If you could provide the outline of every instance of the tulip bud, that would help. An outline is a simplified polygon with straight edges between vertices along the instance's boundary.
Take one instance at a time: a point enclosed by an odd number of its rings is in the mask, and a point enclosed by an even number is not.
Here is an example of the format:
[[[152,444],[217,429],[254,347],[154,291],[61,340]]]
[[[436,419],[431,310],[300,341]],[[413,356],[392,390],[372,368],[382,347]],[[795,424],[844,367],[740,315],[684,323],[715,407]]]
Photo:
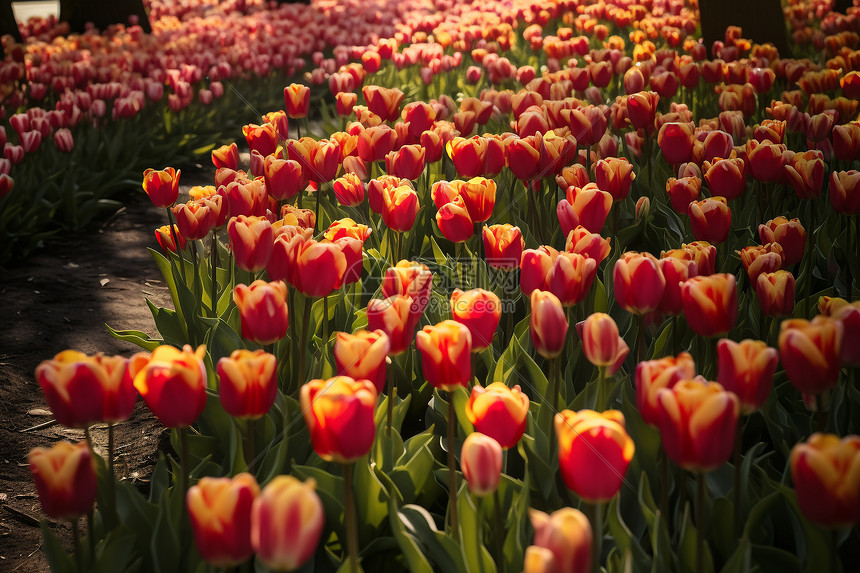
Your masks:
[[[658,413],[658,424],[664,449],[669,457],[684,469],[696,472],[706,472],[716,469],[728,460],[733,450],[739,409],[739,400],[735,394],[725,391],[721,385],[715,382],[702,382],[694,380],[682,380],[672,387],[659,390],[657,394]]]
[[[230,247],[236,262],[236,266],[244,271],[256,272],[265,268],[272,253],[274,239],[271,222],[263,217],[248,217],[242,215],[231,218],[228,224],[228,233],[230,241]]]
[[[582,342],[583,353],[594,366],[607,368],[607,374],[611,376],[619,369],[629,352],[629,348],[625,341],[621,338],[616,323],[609,315],[602,313],[593,313],[583,322],[581,327],[577,324],[577,329]]]
[[[302,118],[307,116],[309,110],[310,98],[310,88],[307,86],[293,83],[284,89],[285,107],[287,115],[290,119]]]
[[[627,311],[636,314],[643,315],[656,309],[662,300],[666,284],[657,259],[648,253],[639,253],[631,251],[623,254],[616,263],[613,272],[614,293],[617,301]]]
[[[481,223],[486,221],[491,217],[495,203],[496,189],[496,184],[494,180],[481,177],[474,177],[460,185],[459,194],[463,201],[464,205],[468,212],[471,220],[476,223]]]
[[[176,244],[174,241],[174,234],[179,244],[179,248],[184,249],[187,242],[185,238],[181,234],[177,226],[173,224],[172,228],[166,225],[157,228],[154,233],[157,241],[163,252],[177,252]]]
[[[689,205],[700,197],[701,181],[698,177],[685,177],[678,179],[672,177],[667,180],[666,189],[673,210],[677,213],[683,215],[687,215],[689,211]]]
[[[502,448],[496,440],[479,432],[472,432],[464,441],[460,455],[461,467],[471,493],[476,496],[483,497],[493,494],[497,489],[501,477],[502,463]]]
[[[425,152],[424,148],[416,144],[411,145],[404,145],[398,150],[389,152],[385,156],[385,160],[386,172],[391,175],[405,179],[412,180],[417,180],[419,176],[423,173],[425,165]]]
[[[757,278],[755,288],[760,307],[766,316],[788,316],[792,314],[795,306],[795,278],[789,271],[779,270],[773,273],[762,272]]]
[[[681,284],[681,298],[683,310],[691,330],[701,336],[710,337],[726,333],[734,327],[736,321],[738,310],[736,279],[734,275],[724,273],[694,277]]]
[[[275,281],[268,283],[262,280],[256,280],[249,286],[238,284],[235,288],[233,294],[234,301],[239,311],[243,337],[263,345],[271,344],[283,338],[289,325],[288,309],[286,304],[287,286],[281,281]]]
[[[841,322],[843,326],[843,340],[841,352],[841,359],[843,363],[853,367],[860,365],[860,301],[854,301],[853,303],[844,305],[833,312],[833,318]]]
[[[96,498],[97,490],[96,465],[86,441],[73,444],[62,440],[50,448],[35,448],[29,452],[27,459],[35,484],[43,512],[51,518],[72,521],[89,512]]]
[[[508,269],[518,268],[522,256],[524,241],[520,228],[508,224],[484,226],[482,232],[486,262],[495,268]]]
[[[242,349],[233,351],[230,357],[222,357],[217,364],[217,370],[219,381],[219,397],[224,410],[233,417],[244,419],[258,419],[269,411],[275,400],[277,391],[277,361],[275,356],[260,349],[255,351]]]
[[[831,434],[815,433],[804,443],[799,443],[793,447],[790,457],[791,472],[797,495],[797,503],[804,515],[811,521],[821,526],[831,528],[847,528],[855,526],[860,522],[860,461],[860,436],[850,435],[840,439],[837,435]]]
[[[171,167],[168,167],[163,170],[159,171],[152,169],[145,170],[143,177],[143,188],[152,202],[157,207],[166,208],[174,204],[178,196],[179,177],[181,173],[181,170],[176,170]]]
[[[739,343],[726,339],[722,339],[717,343],[718,365],[718,381],[727,391],[735,393],[738,397],[742,415],[749,415],[761,407],[767,399],[773,386],[773,376],[779,361],[779,356],[776,349],[768,347],[764,342],[750,339],[744,340]]]
[[[819,394],[836,386],[841,365],[840,358],[844,328],[841,322],[824,316],[817,316],[811,321],[800,319],[790,319],[782,322],[779,337],[780,358],[790,382],[799,390],[805,394]]]
[[[635,177],[633,170],[633,166],[624,158],[617,158],[611,157],[606,159],[602,159],[597,162],[594,167],[595,173],[595,181],[598,188],[608,192],[612,195],[613,201],[617,202],[626,198],[629,193],[632,182]]]
[[[577,509],[566,507],[554,512],[550,515],[538,510],[530,508],[529,515],[535,534],[533,542],[533,546],[549,550],[553,555],[554,568],[547,570],[556,573],[576,573],[590,571],[592,566],[593,537],[591,525],[587,517]]]
[[[176,219],[176,224],[182,236],[189,240],[199,240],[205,237],[215,222],[214,214],[208,206],[212,203],[193,201],[187,203],[173,206],[172,211]]]
[[[58,422],[69,427],[86,427],[97,422],[115,423],[128,419],[132,413],[137,397],[128,368],[128,360],[120,356],[107,357],[99,353],[91,357],[71,349],[58,354],[51,360],[45,360],[38,365],[35,371],[36,378],[45,395],[49,407]]]
[[[555,430],[558,440],[559,465],[565,485],[589,503],[601,503],[609,500],[617,494],[624,480],[624,475],[635,451],[635,445],[625,429],[625,418],[619,410],[610,410],[600,413],[588,409],[577,412],[565,410],[555,416]],[[590,468],[586,473],[582,468]]]
[[[658,427],[660,412],[657,396],[660,389],[671,389],[678,381],[695,378],[695,363],[689,353],[683,352],[676,357],[668,357],[661,359],[640,362],[636,368],[635,374],[636,396],[636,405],[644,421],[651,426]]]
[[[540,355],[548,359],[554,358],[560,355],[565,343],[568,326],[568,322],[563,308],[558,298],[552,293],[535,289],[531,293],[531,307],[530,330],[535,349]]]
[[[338,374],[356,379],[363,379],[370,380],[374,385],[378,394],[382,394],[385,389],[387,365],[387,358],[390,351],[390,342],[388,336],[381,330],[370,331],[360,330],[353,334],[338,331],[334,347],[334,355]]]
[[[267,192],[273,197],[280,201],[290,200],[304,189],[307,185],[307,181],[302,172],[302,168],[298,161],[281,159],[272,156],[267,156],[264,161],[264,174]]]
[[[322,503],[315,491],[316,482],[312,479],[302,482],[292,476],[278,475],[268,484],[254,501],[251,514],[251,542],[260,562],[271,569],[292,571],[300,567],[309,560],[316,550],[323,530],[325,515]]]
[[[691,203],[688,211],[692,233],[697,240],[718,244],[726,240],[731,229],[731,212],[724,197],[714,197]]]
[[[561,570],[556,562],[553,553],[548,549],[531,545],[526,548],[525,553],[523,573],[555,573]]]
[[[477,431],[494,439],[505,449],[509,449],[515,446],[521,438],[525,430],[529,405],[529,399],[520,389],[519,385],[510,388],[501,382],[495,382],[484,388],[477,383],[473,388],[465,409],[466,415]]]
[[[681,285],[690,278],[697,275],[697,265],[692,259],[683,259],[667,256],[658,261],[660,270],[664,277],[666,282],[666,286],[658,308],[663,314],[676,315],[680,314],[682,310],[681,295]]]
[[[689,161],[692,153],[694,138],[693,134],[694,130],[693,123],[668,122],[663,124],[660,128],[657,139],[659,147],[667,161],[672,165],[677,165]]]
[[[203,360],[206,352],[205,346],[201,345],[194,351],[190,345],[185,345],[182,350],[166,345],[159,345],[151,354],[139,353],[130,358],[129,369],[135,387],[149,408],[164,426],[170,428],[190,426],[202,412],[206,404],[207,373]]]
[[[569,187],[566,192],[566,198],[559,202],[557,206],[557,216],[565,236],[569,234],[572,230],[581,225],[592,232],[599,233],[603,227],[607,216],[612,206],[612,195],[597,188],[596,184],[590,183],[583,188]]]
[[[474,289],[464,292],[456,288],[451,295],[450,304],[453,319],[469,328],[472,340],[472,352],[479,352],[490,346],[498,326],[501,315],[501,302],[498,296],[492,292],[481,289]]]
[[[187,491],[186,503],[196,546],[202,558],[215,567],[233,567],[249,559],[254,553],[251,542],[251,522],[252,506],[260,491],[255,479],[250,473],[242,473],[231,478],[204,477]]]
[[[468,328],[461,323],[451,320],[446,320],[434,325],[425,326],[416,336],[416,348],[421,352],[424,377],[430,384],[437,388],[448,391],[453,391],[458,385],[466,386],[472,377],[471,361],[472,339]]]
[[[464,242],[473,236],[474,226],[461,196],[456,194],[451,202],[446,203],[439,208],[436,215],[437,224],[444,237],[455,243]]]
[[[354,174],[349,173],[335,180],[332,185],[335,196],[340,204],[347,207],[354,207],[361,204],[364,200],[365,194],[365,190],[364,183]]]

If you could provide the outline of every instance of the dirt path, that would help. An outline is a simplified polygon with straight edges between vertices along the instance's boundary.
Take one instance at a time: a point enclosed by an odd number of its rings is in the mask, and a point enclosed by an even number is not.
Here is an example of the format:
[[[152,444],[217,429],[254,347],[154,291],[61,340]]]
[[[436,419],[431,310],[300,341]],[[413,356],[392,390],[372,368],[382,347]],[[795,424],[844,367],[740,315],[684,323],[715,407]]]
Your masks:
[[[33,374],[37,364],[68,348],[91,354],[99,352],[129,356],[139,350],[136,346],[111,338],[104,326],[105,322],[118,329],[137,329],[156,336],[156,328],[143,298],[148,297],[158,306],[170,306],[170,296],[146,247],[158,248],[153,235],[154,228],[166,223],[164,211],[153,207],[141,190],[125,199],[126,207],[93,229],[77,235],[56,237],[23,264],[0,271],[0,466],[0,570],[24,572],[49,570],[42,552],[38,523],[43,516],[25,459],[31,447],[48,446],[60,439],[81,440],[84,432],[54,425],[38,429],[31,429],[52,419]],[[117,468],[122,478],[145,483],[155,462],[154,453],[163,429],[139,401],[132,419],[117,426]],[[54,523],[54,532],[71,548],[70,527],[65,523]],[[93,433],[97,448],[106,444],[106,430],[96,426]],[[207,181],[208,175],[202,171],[189,177],[183,171],[183,183]]]

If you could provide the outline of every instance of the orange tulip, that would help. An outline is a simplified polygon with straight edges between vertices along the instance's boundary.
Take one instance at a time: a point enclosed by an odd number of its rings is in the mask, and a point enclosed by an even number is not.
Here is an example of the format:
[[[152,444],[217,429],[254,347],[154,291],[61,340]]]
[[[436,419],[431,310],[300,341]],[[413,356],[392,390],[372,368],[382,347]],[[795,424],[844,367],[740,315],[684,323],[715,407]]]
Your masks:
[[[265,217],[269,203],[269,199],[264,180],[256,179],[252,181],[242,180],[234,180],[218,188],[218,194],[223,196],[223,200],[229,217],[237,217],[241,215]]]
[[[351,237],[359,240],[363,243],[369,238],[372,231],[368,226],[358,223],[350,218],[344,218],[332,222],[332,223],[324,233],[324,237],[329,241],[333,242],[343,237]]]
[[[386,172],[394,176],[410,180],[417,180],[419,176],[423,173],[425,165],[425,152],[424,148],[416,144],[411,145],[404,145],[398,150],[392,151],[385,155],[385,160]]]
[[[436,221],[439,228],[445,238],[455,243],[464,242],[473,236],[474,226],[461,196],[456,194],[452,201],[446,203],[439,208],[436,215]]]
[[[274,154],[277,149],[278,143],[278,135],[274,127],[267,122],[262,125],[250,124],[243,126],[242,130],[249,148],[251,152],[256,151],[264,157]]]
[[[133,379],[134,386],[150,409],[163,425],[169,428],[190,426],[203,411],[207,398],[206,392],[207,376],[203,359],[205,355],[205,346],[201,345],[194,351],[189,345],[185,345],[182,350],[166,345],[160,345],[151,353],[138,353],[130,359],[129,372]]]
[[[742,263],[747,272],[751,284],[755,285],[759,275],[763,273],[772,273],[782,268],[784,255],[782,247],[777,243],[771,243],[766,245],[749,246],[744,248],[738,252]]]
[[[156,229],[154,234],[159,245],[163,251],[178,252],[174,240],[174,235],[176,236],[176,240],[178,240],[180,249],[184,249],[187,242],[185,238],[181,234],[177,226],[173,224],[172,229],[169,226],[165,225]]]
[[[189,489],[186,495],[186,503],[196,546],[202,558],[214,567],[231,567],[236,566],[249,559],[254,552],[251,542],[251,516],[253,503],[260,492],[259,487],[253,475],[245,472],[232,477],[204,477],[195,485]]]
[[[551,553],[551,557],[544,556],[538,561],[543,562],[552,561],[552,567],[536,570],[545,573],[580,573],[590,571],[592,567],[593,537],[591,525],[587,517],[577,509],[566,507],[549,514],[529,507],[529,517],[535,533],[533,543],[526,552],[536,547],[546,549]],[[526,570],[528,572],[529,560],[527,555]]]
[[[495,204],[496,190],[496,184],[494,180],[481,177],[475,177],[463,183],[459,188],[459,194],[462,199],[472,221],[476,223],[481,223],[487,221],[491,216]]]
[[[666,189],[672,208],[676,213],[685,215],[688,214],[690,204],[696,201],[700,197],[701,179],[693,176],[677,179],[672,177],[667,180]]]
[[[747,166],[752,177],[761,182],[766,183],[779,181],[783,175],[785,166],[789,158],[789,152],[784,144],[774,144],[767,140],[760,142],[753,139],[748,139],[746,145]]]
[[[474,136],[468,139],[456,137],[446,144],[447,152],[461,176],[470,178],[478,176],[491,177],[499,173],[505,164],[504,146],[501,140],[493,137]]]
[[[635,177],[633,170],[633,165],[629,163],[626,158],[621,158],[609,157],[611,158],[602,159],[597,162],[594,167],[595,173],[595,182],[598,188],[608,192],[612,195],[613,201],[617,202],[624,199],[628,196],[632,182]]]
[[[338,374],[356,379],[364,379],[372,381],[378,394],[384,393],[386,380],[387,360],[391,347],[389,338],[383,330],[368,331],[363,329],[351,334],[338,331],[334,347],[334,355]]]
[[[286,280],[305,296],[314,297],[324,297],[342,286],[348,266],[348,262],[342,248],[334,243],[317,242],[300,234],[292,237],[286,247],[287,269]]]
[[[578,412],[565,410],[555,416],[555,430],[558,440],[559,465],[565,485],[589,503],[601,503],[609,500],[617,494],[624,480],[624,476],[635,452],[635,445],[625,429],[625,418],[619,410],[611,410],[601,413],[585,409]],[[587,472],[582,468],[590,468]]]
[[[599,233],[603,227],[607,216],[612,206],[612,195],[597,188],[596,184],[590,183],[583,188],[569,187],[566,191],[566,198],[559,202],[557,206],[557,215],[563,232],[566,237],[572,230],[581,225],[591,232]]]
[[[381,287],[382,296],[389,297],[399,294],[411,296],[414,306],[419,315],[423,312],[429,302],[432,286],[433,274],[426,265],[406,260],[401,260],[394,266],[386,270]]]
[[[574,253],[564,252],[554,258],[552,265],[548,270],[545,281],[549,291],[558,297],[563,306],[570,306],[581,303],[590,291],[596,273],[598,261],[589,257]]]
[[[178,196],[179,177],[182,172],[171,167],[168,167],[163,170],[146,169],[143,175],[143,188],[149,197],[151,201],[156,207],[167,208],[174,204]]]
[[[660,389],[657,394],[658,410],[658,424],[664,449],[669,457],[684,469],[696,472],[706,472],[716,469],[728,460],[733,450],[739,407],[738,397],[734,393],[725,391],[719,383],[690,380],[682,380],[670,388]]]
[[[529,399],[520,389],[519,385],[510,388],[501,382],[495,382],[484,388],[477,383],[473,388],[465,409],[466,415],[477,431],[492,437],[505,449],[510,449],[518,443],[525,431],[529,406]]]
[[[801,261],[805,250],[806,231],[798,219],[789,219],[780,216],[759,226],[759,234],[762,244],[778,242],[783,250],[785,266],[791,266]]]
[[[643,315],[658,308],[662,299],[666,285],[666,281],[660,270],[660,265],[656,258],[648,253],[639,253],[630,251],[623,254],[616,263],[613,272],[613,281],[615,297],[619,304],[627,311],[636,314]]]
[[[860,301],[854,301],[853,303],[844,305],[840,308],[835,310],[832,316],[836,320],[840,321],[843,326],[843,342],[841,352],[841,359],[843,363],[853,367],[860,365]]]
[[[548,359],[554,358],[560,355],[563,349],[569,325],[563,308],[558,298],[552,293],[536,289],[531,292],[531,306],[530,329],[535,350],[542,356]]]
[[[815,150],[811,150],[795,154],[784,165],[785,176],[794,189],[798,197],[802,199],[814,198],[820,195],[827,169],[822,152]]]
[[[683,310],[689,325],[694,332],[701,336],[709,337],[727,333],[734,327],[738,313],[737,290],[736,281],[734,275],[722,273],[705,276],[698,276],[685,281],[681,286],[681,298]]]
[[[840,356],[843,339],[843,326],[841,322],[828,317],[818,316],[811,321],[800,319],[791,319],[782,321],[779,338],[780,358],[790,382],[804,394],[817,395],[836,386],[841,365]]]
[[[199,240],[205,237],[208,233],[214,222],[213,213],[205,202],[189,201],[188,203],[177,205],[171,208],[176,220],[176,224],[182,236],[189,240]]]
[[[368,453],[373,442],[375,429],[373,417],[377,395],[374,385],[368,380],[355,380],[346,376],[338,376],[327,380],[315,379],[303,385],[300,392],[300,401],[305,421],[310,431],[314,449],[318,455],[327,461],[333,461],[343,464],[350,463]]]
[[[238,145],[234,142],[229,145],[224,145],[211,151],[211,157],[213,164],[216,168],[221,168],[238,169],[239,159]]]
[[[472,432],[465,440],[462,446],[460,456],[461,467],[471,493],[476,496],[483,497],[493,494],[497,489],[501,477],[502,463],[502,448],[495,439],[479,432]]]
[[[293,119],[306,117],[309,111],[310,99],[310,88],[307,86],[293,83],[284,89],[285,106],[288,117]]]
[[[853,170],[848,171],[831,172],[829,185],[831,202],[834,210],[838,213],[849,215],[860,213],[860,172]]]
[[[284,337],[289,324],[289,319],[286,301],[287,287],[282,281],[275,281],[268,283],[262,280],[256,280],[249,286],[240,283],[234,288],[233,299],[239,311],[243,337],[263,345],[271,344]]]
[[[260,562],[271,569],[292,571],[299,568],[313,556],[323,531],[325,516],[323,505],[315,490],[316,482],[312,479],[302,482],[294,477],[286,475],[279,475],[266,485],[259,496],[255,499],[252,508],[250,529],[252,546]]]
[[[452,316],[454,320],[466,326],[470,332],[472,341],[472,352],[479,352],[491,345],[501,316],[501,302],[498,296],[492,292],[481,289],[474,289],[464,292],[456,288],[451,295],[450,302]]]
[[[38,365],[35,371],[36,378],[45,395],[49,407],[58,422],[69,427],[86,427],[97,422],[115,423],[128,419],[132,413],[137,397],[128,368],[128,360],[120,356],[109,357],[100,353],[91,357],[72,349],[58,353],[52,360],[45,360]]]
[[[421,352],[424,377],[430,384],[437,388],[448,391],[453,391],[458,385],[466,386],[470,380],[472,374],[471,363],[472,338],[468,328],[461,323],[451,320],[445,320],[435,325],[426,326],[416,334],[416,348]]]
[[[273,197],[280,201],[289,200],[307,187],[307,181],[303,174],[301,164],[293,160],[280,159],[272,155],[265,158],[264,163],[264,174],[267,192]]]
[[[228,233],[230,241],[230,247],[238,268],[250,272],[257,272],[266,267],[273,249],[274,236],[271,223],[265,217],[248,217],[242,215],[231,218],[228,224]]]
[[[681,285],[690,278],[697,275],[697,264],[691,259],[684,259],[669,256],[659,259],[658,263],[661,272],[664,277],[666,284],[664,292],[658,308],[662,313],[670,315],[676,315],[680,314],[682,310],[681,295]]]
[[[723,197],[714,197],[691,203],[688,211],[691,229],[694,236],[697,240],[718,244],[726,240],[731,229],[731,211],[727,204],[727,200]]]
[[[636,401],[637,407],[644,421],[651,426],[658,427],[660,412],[657,396],[661,389],[671,389],[678,381],[695,378],[695,363],[689,353],[683,352],[676,357],[671,357],[641,362],[637,365],[635,375],[636,393]]]
[[[341,177],[335,180],[332,185],[335,196],[340,204],[347,207],[353,207],[359,205],[364,201],[365,193],[364,183],[354,174],[348,173]]]
[[[833,434],[814,433],[805,443],[799,443],[793,447],[790,458],[790,467],[800,509],[809,520],[821,526],[831,528],[847,528],[855,526],[860,522],[860,436],[850,435],[841,439]]]
[[[766,316],[787,316],[792,314],[795,306],[795,278],[789,271],[780,270],[773,273],[764,272],[759,275],[755,284],[755,288],[760,307]]]
[[[370,111],[378,115],[385,121],[396,121],[400,113],[400,105],[404,97],[404,93],[400,90],[396,88],[386,88],[375,85],[365,85],[361,90]]]
[[[773,387],[773,376],[779,361],[777,350],[769,347],[762,341],[747,339],[739,343],[726,339],[722,339],[717,343],[718,367],[718,381],[727,391],[735,393],[738,397],[742,415],[749,415],[761,407],[767,399]]]
[[[359,157],[364,161],[370,163],[384,160],[388,154],[395,149],[397,142],[397,135],[396,131],[387,125],[382,125],[365,128],[358,134],[357,149]]]
[[[520,228],[507,224],[484,226],[482,232],[486,262],[495,268],[510,269],[518,267],[523,253],[524,241]]]
[[[277,361],[275,356],[260,349],[253,351],[242,349],[231,352],[231,356],[221,358],[217,364],[217,372],[219,380],[219,397],[224,410],[233,417],[244,419],[259,419],[269,411],[275,400],[277,391]]]
[[[413,227],[417,213],[420,207],[418,196],[414,189],[408,186],[403,185],[389,190],[383,191],[383,198],[382,215],[383,221],[388,228],[396,232],[404,232],[408,231]]]
[[[578,333],[582,341],[582,350],[589,362],[598,367],[607,367],[607,375],[612,375],[619,369],[629,352],[629,348],[625,341],[621,338],[616,323],[608,314],[600,313],[592,313],[581,325],[577,325]]]
[[[93,505],[97,492],[96,465],[86,441],[73,444],[62,440],[50,448],[35,448],[29,452],[27,459],[43,511],[51,518],[71,521],[89,512]]]
[[[548,274],[559,254],[554,248],[547,246],[541,246],[537,249],[528,249],[523,251],[520,263],[521,272],[520,275],[520,283],[521,291],[529,297],[534,290],[539,290],[550,291],[547,280]]]
[[[599,233],[592,233],[587,229],[580,225],[567,234],[565,250],[570,253],[580,254],[596,261],[598,265],[608,256],[611,251],[611,238],[603,238]]]

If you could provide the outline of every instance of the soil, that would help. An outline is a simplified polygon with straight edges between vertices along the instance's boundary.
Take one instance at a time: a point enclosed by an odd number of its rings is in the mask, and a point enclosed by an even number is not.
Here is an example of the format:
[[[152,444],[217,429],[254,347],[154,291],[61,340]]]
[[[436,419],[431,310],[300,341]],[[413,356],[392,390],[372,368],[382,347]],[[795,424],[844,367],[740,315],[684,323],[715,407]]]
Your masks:
[[[152,230],[166,223],[164,210],[154,208],[140,188],[124,198],[126,206],[83,233],[54,237],[24,262],[0,271],[0,464],[0,571],[37,572],[48,571],[48,564],[41,550],[40,520],[44,519],[25,458],[32,448],[51,445],[59,440],[83,440],[84,432],[49,423],[53,420],[33,375],[37,364],[68,348],[88,353],[129,356],[141,350],[135,345],[114,339],[105,328],[106,323],[117,329],[137,329],[156,337],[157,331],[144,299],[148,298],[158,306],[171,307],[170,295],[146,247],[158,248]],[[156,450],[163,428],[139,401],[130,420],[116,426],[116,468],[120,479],[129,480],[147,490],[147,481],[157,458]],[[72,542],[70,525],[48,520],[54,531],[70,551]],[[107,434],[105,426],[95,426],[92,431],[96,451],[106,452]],[[196,174],[183,169],[183,184],[196,179],[199,185],[212,179],[201,168]]]

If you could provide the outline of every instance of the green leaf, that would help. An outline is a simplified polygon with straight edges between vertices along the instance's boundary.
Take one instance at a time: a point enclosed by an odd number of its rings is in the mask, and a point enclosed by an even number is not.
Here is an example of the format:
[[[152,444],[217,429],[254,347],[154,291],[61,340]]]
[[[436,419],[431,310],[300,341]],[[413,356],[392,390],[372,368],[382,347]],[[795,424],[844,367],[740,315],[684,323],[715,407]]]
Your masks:
[[[470,573],[495,573],[496,567],[491,556],[484,546],[483,537],[484,524],[483,513],[476,508],[465,481],[461,486],[457,498],[460,544],[464,561]]]
[[[423,553],[433,562],[436,571],[468,573],[462,558],[459,544],[450,537],[443,533],[438,531],[432,516],[425,508],[415,505],[404,505],[398,514],[408,533],[418,540],[423,549]]]
[[[368,456],[364,456],[355,462],[355,494],[357,511],[359,522],[368,525],[374,529],[378,529],[387,516],[388,509],[387,505],[389,494],[371,468]],[[360,529],[360,534],[364,533],[375,536],[377,532],[372,531],[366,527]],[[369,538],[362,541],[369,542]]]
[[[136,330],[115,330],[105,323],[105,326],[111,336],[119,340],[133,343],[151,353],[157,346],[163,344],[163,340],[150,338],[146,333]]]
[[[40,521],[40,527],[42,535],[42,548],[48,561],[51,571],[55,573],[76,573],[77,569],[71,556],[67,554],[50,528],[46,520]]]

